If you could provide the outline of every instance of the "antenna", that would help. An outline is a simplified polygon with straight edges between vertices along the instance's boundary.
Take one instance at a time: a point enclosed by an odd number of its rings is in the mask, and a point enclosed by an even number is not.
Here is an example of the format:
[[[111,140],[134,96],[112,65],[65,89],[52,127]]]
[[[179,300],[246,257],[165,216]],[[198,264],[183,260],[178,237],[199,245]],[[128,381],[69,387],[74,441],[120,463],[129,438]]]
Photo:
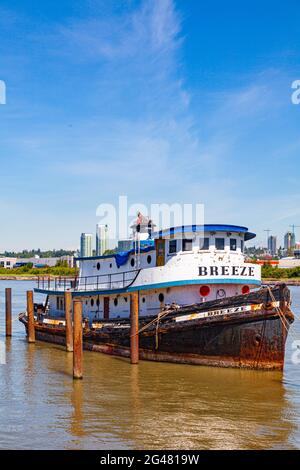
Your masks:
[[[294,237],[295,235],[295,228],[300,228],[300,226],[298,226],[294,224],[288,226],[291,227],[293,232]]]

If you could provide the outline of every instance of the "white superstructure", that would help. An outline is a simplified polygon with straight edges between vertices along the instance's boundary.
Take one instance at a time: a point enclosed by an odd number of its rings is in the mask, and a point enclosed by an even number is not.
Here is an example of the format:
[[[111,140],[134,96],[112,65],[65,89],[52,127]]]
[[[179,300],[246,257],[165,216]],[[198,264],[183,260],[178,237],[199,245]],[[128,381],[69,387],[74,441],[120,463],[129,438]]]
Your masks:
[[[107,256],[80,257],[80,275],[75,283],[62,280],[39,285],[37,291],[49,294],[49,310],[52,316],[61,318],[64,314],[64,290],[72,290],[73,296],[80,297],[83,301],[84,316],[92,321],[103,318],[109,319],[129,317],[130,312],[130,291],[140,291],[140,316],[156,314],[168,304],[185,305],[247,293],[253,288],[261,285],[261,269],[259,265],[245,262],[244,242],[256,236],[245,227],[226,225],[185,226],[172,228],[152,234],[152,227],[148,226],[133,226],[134,249],[124,253],[118,253]]]

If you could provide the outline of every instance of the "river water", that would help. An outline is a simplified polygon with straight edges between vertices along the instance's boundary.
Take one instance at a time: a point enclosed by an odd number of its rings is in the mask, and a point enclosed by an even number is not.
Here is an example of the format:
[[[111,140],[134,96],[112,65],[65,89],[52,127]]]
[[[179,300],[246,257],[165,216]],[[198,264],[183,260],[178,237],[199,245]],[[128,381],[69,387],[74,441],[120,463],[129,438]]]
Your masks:
[[[300,365],[292,363],[293,339],[300,338],[300,321],[296,320],[292,327],[293,335],[289,335],[284,373],[212,368],[195,366],[145,362],[141,362],[136,366],[130,366],[127,360],[90,352],[84,352],[84,380],[72,381],[72,354],[68,354],[59,346],[38,342],[32,346],[27,344],[23,326],[16,320],[13,324],[13,339],[4,340],[4,287],[13,287],[13,317],[25,308],[26,290],[33,288],[34,283],[25,281],[0,281],[0,340],[6,351],[6,364],[0,365],[0,449],[225,449],[300,449]],[[300,287],[292,287],[293,310],[300,317]]]

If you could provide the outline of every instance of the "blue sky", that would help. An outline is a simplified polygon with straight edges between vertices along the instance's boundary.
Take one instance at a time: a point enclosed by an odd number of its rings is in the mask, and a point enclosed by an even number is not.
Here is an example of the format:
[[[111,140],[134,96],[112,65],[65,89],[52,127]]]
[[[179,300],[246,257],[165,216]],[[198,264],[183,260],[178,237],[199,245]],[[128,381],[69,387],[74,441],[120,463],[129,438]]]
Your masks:
[[[257,244],[263,243],[267,227],[281,238],[290,224],[300,225],[299,153],[300,149],[300,107],[291,103],[291,83],[300,77],[300,21],[297,1],[225,1],[206,2],[199,0],[64,0],[59,2],[30,0],[0,0],[0,79],[5,81],[7,89],[7,105],[0,105],[0,214],[1,218],[0,249],[77,247],[81,231],[94,232],[97,206],[102,203],[116,203],[119,194],[128,195],[129,203],[204,203],[206,222],[241,224],[258,233]]]

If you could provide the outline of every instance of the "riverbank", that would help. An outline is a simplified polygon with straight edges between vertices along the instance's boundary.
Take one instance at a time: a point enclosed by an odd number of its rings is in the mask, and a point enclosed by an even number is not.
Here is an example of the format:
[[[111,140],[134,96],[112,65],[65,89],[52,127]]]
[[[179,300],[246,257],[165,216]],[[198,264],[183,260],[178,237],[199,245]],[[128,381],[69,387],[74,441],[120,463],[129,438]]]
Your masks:
[[[0,274],[0,281],[10,281],[8,280],[15,281],[37,281],[39,277],[40,276],[34,275],[4,275]],[[48,280],[48,278],[53,279],[62,277],[58,275],[46,275],[48,276],[43,276],[46,277]],[[65,276],[63,277],[68,277],[72,279],[72,278],[76,276]]]
[[[284,278],[280,279],[263,279],[262,282],[263,284],[272,285],[280,283],[283,283],[287,285],[288,286],[300,286],[300,279],[293,279]]]
[[[39,276],[32,276],[34,275],[28,276],[29,275],[23,276],[21,275],[9,276],[2,274],[0,274],[0,281],[37,281],[38,277]],[[59,277],[57,276],[50,276],[51,280],[52,279],[55,277]]]

